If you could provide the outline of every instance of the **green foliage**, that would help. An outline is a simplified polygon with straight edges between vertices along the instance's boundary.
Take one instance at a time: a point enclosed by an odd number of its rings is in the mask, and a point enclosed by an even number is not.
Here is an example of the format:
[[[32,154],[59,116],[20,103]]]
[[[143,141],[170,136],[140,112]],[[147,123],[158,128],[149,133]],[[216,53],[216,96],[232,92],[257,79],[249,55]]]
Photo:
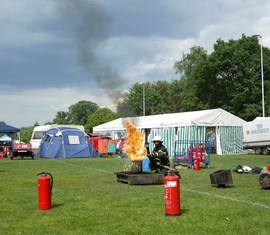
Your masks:
[[[34,127],[39,126],[39,123],[36,121],[34,125]]]
[[[117,118],[117,114],[109,109],[107,108],[99,108],[96,112],[90,115],[89,115],[87,123],[85,124],[85,128],[86,132],[93,132],[91,131],[93,127],[104,123],[108,122]]]
[[[260,50],[260,45],[256,36],[247,37],[244,35],[238,40],[229,40],[228,42],[218,39],[214,46],[214,50],[210,55],[206,55],[206,51],[199,47],[192,47],[188,55],[183,55],[183,59],[175,63],[176,71],[182,74],[182,79],[187,80],[192,97],[186,92],[188,102],[193,110],[213,108],[221,107],[228,111],[233,113],[246,120],[252,120],[256,117],[261,115],[261,84],[260,73],[261,69]],[[268,89],[269,83],[269,73],[264,72],[265,88],[265,97],[269,97]],[[268,48],[263,48],[264,52],[265,62],[270,59]],[[188,112],[187,106],[183,109]],[[186,99],[183,96],[182,103]],[[184,86],[183,91],[187,88]]]
[[[122,101],[119,102],[117,106],[117,112],[120,117],[129,117],[138,116],[142,115],[142,107],[140,109],[140,106],[142,106],[142,91],[142,85],[141,87],[138,83],[134,85],[133,86],[133,90],[132,88],[127,92],[123,94],[123,96]],[[140,98],[138,97],[141,97],[141,105],[139,105],[138,105]],[[136,88],[137,94],[135,91]],[[134,98],[136,95],[136,99]]]
[[[98,106],[97,104],[90,101],[87,101],[83,100],[78,102],[77,103],[70,106],[67,115],[67,124],[84,125],[86,124],[88,119],[89,115],[93,114],[98,108]]]
[[[0,227],[1,234],[41,234],[109,234],[114,235],[125,234],[129,235],[134,234],[222,234],[226,235],[237,234],[259,234],[266,235],[270,232],[269,190],[260,190],[257,174],[237,174],[232,172],[233,182],[233,187],[223,188],[218,188],[211,186],[209,177],[210,173],[223,169],[234,169],[238,164],[252,166],[266,166],[269,161],[269,155],[240,155],[222,156],[212,155],[210,168],[202,168],[198,171],[187,169],[180,169],[180,194],[181,216],[165,216],[164,209],[164,185],[130,185],[117,182],[115,172],[123,171],[128,164],[128,160],[111,157],[107,158],[55,159],[13,159],[1,159],[0,169],[1,177],[0,185],[1,191],[0,197],[1,205],[0,216],[1,220]],[[44,169],[52,174],[54,181],[52,195],[52,208],[48,210],[38,210],[37,173]]]
[[[67,124],[67,121],[68,113],[63,111],[58,111],[56,114],[54,120],[53,118],[53,123],[58,124]]]
[[[153,84],[153,89],[157,95],[157,96],[153,97],[157,100],[156,101],[154,104],[153,110],[153,114],[167,113],[171,112],[171,105],[172,103],[170,97],[170,87],[171,85],[166,81],[158,81]],[[146,105],[151,107],[152,106],[147,103],[149,105]],[[148,97],[147,95],[146,97]]]
[[[160,95],[156,89],[156,85],[155,83],[151,84],[148,82],[144,84],[145,94],[145,115],[149,115],[158,114],[162,112],[163,112],[163,107],[162,100]],[[133,95],[130,100],[131,104],[135,106],[134,107],[138,116],[142,116],[143,114],[143,91],[141,88],[140,92],[136,93],[136,87],[138,84],[136,83],[131,90],[133,91]],[[138,102],[134,104],[133,100],[134,100]]]
[[[20,129],[20,133],[21,141],[25,142],[26,143],[30,143],[31,137],[34,127],[23,127],[21,128]]]
[[[137,116],[134,110],[132,109],[134,108],[129,100],[129,95],[130,94],[127,93],[123,94],[123,100],[119,102],[118,101],[117,110],[117,114],[121,117],[130,117]]]
[[[193,88],[192,90],[189,84],[191,82],[184,78],[181,79],[172,81],[170,88],[170,97],[171,103],[170,101],[171,112],[183,112],[192,110],[196,110],[196,106],[197,100]]]
[[[219,93],[216,94],[219,106],[233,113],[237,113],[241,117],[245,119],[252,119],[260,115],[261,112],[257,112],[254,117],[254,113],[248,113],[244,105],[255,104],[255,111],[261,110],[261,89],[260,70],[260,48],[257,37],[245,37],[244,34],[240,40],[229,40],[229,42],[225,42],[219,39],[214,46],[214,51],[210,56],[210,61],[214,70],[215,85],[214,89]]]
[[[145,107],[146,115],[150,115],[174,112],[182,112],[218,108],[222,108],[248,121],[262,115],[261,59],[259,39],[255,36],[247,37],[243,34],[240,39],[236,40],[230,39],[227,43],[219,38],[214,45],[214,51],[209,55],[204,48],[197,46],[192,47],[189,53],[183,54],[181,59],[175,62],[174,68],[180,76],[179,80],[174,80],[170,83],[163,81],[158,81],[153,83],[145,82]],[[143,85],[136,82],[126,94],[122,102],[117,105],[117,112],[121,117],[130,116],[141,116],[143,112]],[[270,49],[263,47],[264,67],[264,85],[266,114],[270,114],[270,106],[266,105],[270,102],[270,95],[269,91],[270,81]]]
[[[208,90],[207,81],[209,77],[208,74],[204,74],[204,72],[208,72],[207,63],[207,57],[208,59],[207,51],[200,47],[196,46],[191,48],[189,54],[183,54],[183,58],[175,63],[176,72],[182,75],[181,81],[179,85],[181,88],[180,100],[176,100],[181,111],[188,111],[195,110],[208,109],[209,105],[205,97],[207,97],[204,92]],[[174,87],[171,89],[175,89]]]
[[[117,112],[120,117],[124,117],[143,116],[143,106],[145,102],[145,115],[152,115],[157,114],[164,113],[168,110],[166,101],[167,99],[166,94],[169,90],[169,86],[167,82],[163,81],[159,81],[159,82],[151,84],[149,81],[143,84],[135,83],[125,95],[123,101],[117,105]]]

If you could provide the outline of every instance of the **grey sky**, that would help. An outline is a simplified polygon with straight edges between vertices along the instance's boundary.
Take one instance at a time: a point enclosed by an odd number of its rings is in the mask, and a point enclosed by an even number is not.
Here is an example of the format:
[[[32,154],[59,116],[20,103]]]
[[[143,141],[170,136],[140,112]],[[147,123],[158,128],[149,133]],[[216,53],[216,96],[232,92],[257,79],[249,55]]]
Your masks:
[[[187,53],[192,46],[199,45],[211,52],[213,45],[218,38],[225,40],[240,38],[242,34],[251,35],[260,33],[263,37],[263,45],[269,47],[270,43],[270,34],[267,29],[270,24],[270,3],[266,0],[229,0],[225,1],[217,0],[146,0],[47,0],[0,0],[0,79],[1,83],[0,104],[1,113],[0,120],[17,127],[33,125],[36,121],[40,124],[53,119],[57,111],[67,111],[69,106],[81,100],[88,100],[96,103],[101,107],[115,108],[113,100],[122,91],[129,88],[133,83],[138,82],[177,79],[173,66],[175,61],[181,58],[182,53]]]

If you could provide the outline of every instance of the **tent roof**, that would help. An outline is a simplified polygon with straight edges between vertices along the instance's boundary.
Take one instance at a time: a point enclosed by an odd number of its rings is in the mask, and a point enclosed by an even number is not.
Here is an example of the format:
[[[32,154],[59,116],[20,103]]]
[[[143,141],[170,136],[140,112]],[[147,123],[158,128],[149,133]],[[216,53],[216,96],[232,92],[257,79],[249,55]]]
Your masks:
[[[186,112],[155,115],[135,117],[120,118],[100,125],[93,128],[93,130],[95,133],[103,131],[118,130],[125,130],[125,124],[129,121],[135,124],[137,128],[141,129],[156,128],[169,127],[192,126],[242,126],[246,121],[220,108],[214,109],[207,110]]]
[[[5,123],[0,123],[0,133],[19,133],[20,131],[20,129],[9,125],[3,124]]]
[[[71,127],[54,127],[50,128],[50,129],[46,131],[46,134],[50,135],[68,132],[70,133],[71,132],[77,133],[77,132],[81,133],[81,132],[85,134],[86,136],[86,133],[80,129],[79,128]]]
[[[0,137],[0,141],[12,141],[12,138],[6,134],[4,134],[4,135]]]
[[[260,121],[269,120],[270,118],[270,117],[257,117],[252,121]]]

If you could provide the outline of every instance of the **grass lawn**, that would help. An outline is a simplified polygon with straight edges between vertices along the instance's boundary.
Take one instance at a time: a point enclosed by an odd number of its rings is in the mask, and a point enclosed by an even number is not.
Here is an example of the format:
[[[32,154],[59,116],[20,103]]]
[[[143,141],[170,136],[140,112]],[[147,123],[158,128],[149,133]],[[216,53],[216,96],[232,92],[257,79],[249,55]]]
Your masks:
[[[234,186],[226,188],[218,188],[210,185],[210,173],[222,169],[234,169],[238,164],[253,167],[264,167],[270,163],[270,156],[249,155],[222,156],[212,155],[209,169],[201,165],[201,170],[197,171],[190,169],[180,169],[181,216],[164,216],[164,185],[131,185],[117,182],[115,172],[126,170],[127,160],[114,157],[102,158],[58,159],[0,159],[0,234],[6,234],[108,234],[112,235],[165,234],[270,234],[270,190],[261,190],[258,180],[259,174],[240,174],[232,173]],[[37,172],[46,171],[52,173],[54,181],[52,200],[52,208],[48,210],[39,210],[37,200]]]

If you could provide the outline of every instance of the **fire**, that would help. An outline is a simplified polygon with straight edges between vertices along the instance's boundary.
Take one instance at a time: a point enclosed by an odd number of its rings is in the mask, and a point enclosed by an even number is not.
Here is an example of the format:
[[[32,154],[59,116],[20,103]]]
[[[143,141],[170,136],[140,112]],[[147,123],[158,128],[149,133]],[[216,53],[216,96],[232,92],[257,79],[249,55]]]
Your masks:
[[[126,141],[125,145],[123,149],[124,153],[131,158],[132,161],[137,160],[141,160],[147,155],[147,151],[143,144],[144,140],[144,136],[143,135],[132,123],[128,122],[126,125],[127,133]]]

